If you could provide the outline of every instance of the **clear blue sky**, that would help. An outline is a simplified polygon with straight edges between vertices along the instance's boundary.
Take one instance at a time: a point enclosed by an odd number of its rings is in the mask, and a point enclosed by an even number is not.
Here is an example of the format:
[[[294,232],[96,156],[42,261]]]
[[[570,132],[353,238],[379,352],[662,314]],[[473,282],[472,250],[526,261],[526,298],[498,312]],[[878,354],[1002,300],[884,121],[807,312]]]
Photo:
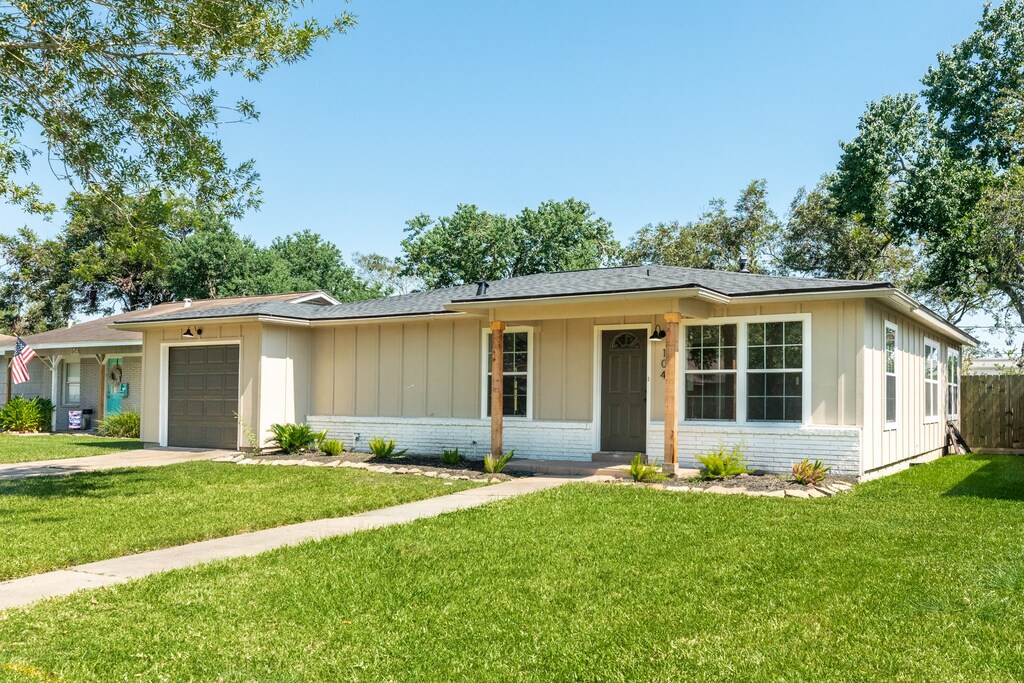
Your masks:
[[[353,0],[348,6],[360,22],[350,33],[318,46],[308,61],[281,68],[243,89],[262,113],[258,123],[224,127],[222,135],[232,161],[256,159],[266,203],[235,226],[265,244],[277,235],[308,227],[329,237],[347,253],[374,251],[397,255],[404,221],[420,212],[441,216],[463,201],[492,211],[513,212],[551,198],[578,197],[611,222],[620,240],[650,221],[693,219],[713,196],[732,202],[746,181],[765,177],[773,206],[782,216],[798,187],[812,184],[837,161],[839,140],[850,138],[865,103],[887,93],[913,90],[937,53],[970,34],[981,12],[981,0],[738,1],[734,2],[651,1],[634,3],[581,1],[447,2]],[[0,208],[0,230],[7,232],[25,222],[53,232],[6,205]],[[325,17],[342,4],[314,0],[313,12]],[[47,190],[61,190],[58,183],[46,181]]]

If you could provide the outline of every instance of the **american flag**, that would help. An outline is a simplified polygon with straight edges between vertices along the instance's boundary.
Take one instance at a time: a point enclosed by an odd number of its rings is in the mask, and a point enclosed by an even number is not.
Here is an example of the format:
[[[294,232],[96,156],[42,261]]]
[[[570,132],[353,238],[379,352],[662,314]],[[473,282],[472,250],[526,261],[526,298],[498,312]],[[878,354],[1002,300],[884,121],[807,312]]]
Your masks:
[[[28,364],[36,355],[35,351],[29,346],[19,337],[16,341],[14,350],[15,352],[11,367],[11,375],[13,384],[20,384],[29,381],[30,377],[28,369]]]

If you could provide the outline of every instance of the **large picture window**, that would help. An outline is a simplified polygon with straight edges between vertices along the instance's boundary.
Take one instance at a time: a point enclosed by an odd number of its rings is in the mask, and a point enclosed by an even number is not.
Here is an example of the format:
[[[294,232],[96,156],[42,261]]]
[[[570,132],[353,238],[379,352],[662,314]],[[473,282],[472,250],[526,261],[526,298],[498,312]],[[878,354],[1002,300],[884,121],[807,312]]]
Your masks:
[[[947,418],[954,418],[959,416],[960,398],[960,377],[961,373],[960,356],[958,352],[950,350],[947,353]]]
[[[925,344],[924,371],[924,382],[925,420],[929,422],[937,421],[939,412],[939,348],[937,343],[926,339]]]
[[[897,355],[898,333],[897,326],[893,323],[886,321],[884,328],[884,353],[885,375],[885,421],[887,426],[891,427],[895,425],[897,420]]]
[[[747,421],[800,422],[803,418],[803,323],[799,321],[747,323]]]
[[[78,360],[73,362],[66,362],[64,366],[64,391],[63,393],[65,405],[79,405],[81,398],[81,364]]]
[[[737,325],[705,325],[687,326],[685,335],[686,353],[684,408],[684,420],[736,420],[737,374]]]
[[[502,400],[504,416],[529,417],[529,353],[529,333],[525,331],[504,332],[503,364],[502,369],[503,381]],[[491,393],[490,389],[491,377],[491,335],[489,332],[486,336],[486,380],[485,390],[486,396],[486,415],[491,416]]]

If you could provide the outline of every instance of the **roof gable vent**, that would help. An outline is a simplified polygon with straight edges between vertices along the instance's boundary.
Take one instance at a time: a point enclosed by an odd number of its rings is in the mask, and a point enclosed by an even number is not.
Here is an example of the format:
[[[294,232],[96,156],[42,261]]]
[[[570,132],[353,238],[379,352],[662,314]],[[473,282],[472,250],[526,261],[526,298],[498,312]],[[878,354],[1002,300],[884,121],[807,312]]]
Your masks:
[[[476,296],[485,296],[489,287],[489,283],[483,279],[477,281],[477,285]]]
[[[739,272],[744,273],[749,273],[749,258],[746,256],[740,256],[739,259]]]

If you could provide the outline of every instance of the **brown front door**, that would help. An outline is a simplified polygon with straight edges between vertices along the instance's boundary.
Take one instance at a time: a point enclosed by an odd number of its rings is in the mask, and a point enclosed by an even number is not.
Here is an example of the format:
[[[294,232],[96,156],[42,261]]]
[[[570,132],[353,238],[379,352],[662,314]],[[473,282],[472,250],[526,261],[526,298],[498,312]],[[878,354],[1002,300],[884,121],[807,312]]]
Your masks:
[[[602,333],[601,417],[601,450],[608,451],[644,452],[646,444],[646,417],[647,339],[643,329],[630,330],[607,330]]]

